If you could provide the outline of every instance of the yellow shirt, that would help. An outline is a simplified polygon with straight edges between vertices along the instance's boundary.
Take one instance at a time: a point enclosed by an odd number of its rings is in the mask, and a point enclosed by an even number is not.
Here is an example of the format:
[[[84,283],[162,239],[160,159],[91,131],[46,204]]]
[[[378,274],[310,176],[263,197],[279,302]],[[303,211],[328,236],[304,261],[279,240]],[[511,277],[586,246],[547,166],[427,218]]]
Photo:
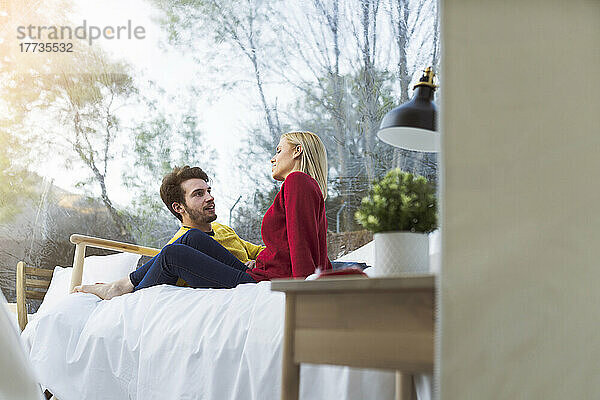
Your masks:
[[[255,260],[257,256],[265,247],[248,242],[239,237],[231,227],[217,223],[212,223],[211,226],[213,230],[214,234],[213,238],[242,262],[246,262],[250,260]],[[182,226],[175,234],[171,240],[166,244],[171,244],[191,228],[184,226]],[[177,283],[178,286],[184,286],[186,281],[179,279]]]
[[[248,242],[240,238],[233,229],[225,225],[217,223],[212,223],[211,226],[215,235],[212,237],[242,262],[246,262],[250,260],[255,260],[257,256],[265,247]],[[183,225],[175,234],[171,240],[166,244],[171,244],[189,230],[190,228]]]

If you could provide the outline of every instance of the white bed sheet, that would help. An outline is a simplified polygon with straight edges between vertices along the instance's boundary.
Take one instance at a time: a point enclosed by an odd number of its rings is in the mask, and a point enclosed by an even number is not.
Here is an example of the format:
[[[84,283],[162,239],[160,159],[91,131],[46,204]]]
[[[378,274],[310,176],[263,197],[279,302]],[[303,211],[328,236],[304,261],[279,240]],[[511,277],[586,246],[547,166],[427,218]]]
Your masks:
[[[283,333],[284,294],[270,291],[270,282],[241,285],[234,289],[195,289],[161,285],[105,301],[90,294],[74,294],[67,297],[29,323],[22,336],[28,348],[29,356],[40,382],[62,400],[127,399],[206,399],[275,400],[280,398],[281,370],[281,345]],[[301,399],[392,399],[394,395],[394,373],[385,371],[352,369],[347,367],[303,365],[301,369]]]

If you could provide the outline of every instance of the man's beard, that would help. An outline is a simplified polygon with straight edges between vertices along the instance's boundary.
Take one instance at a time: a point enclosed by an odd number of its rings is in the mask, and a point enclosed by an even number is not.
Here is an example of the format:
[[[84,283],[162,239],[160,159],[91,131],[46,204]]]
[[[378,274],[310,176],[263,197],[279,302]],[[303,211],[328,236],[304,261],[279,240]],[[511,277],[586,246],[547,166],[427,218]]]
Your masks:
[[[216,214],[206,215],[202,213],[204,212],[189,208],[185,205],[183,205],[184,209],[187,213],[188,214],[191,221],[197,224],[201,224],[208,223],[215,221],[217,218]]]

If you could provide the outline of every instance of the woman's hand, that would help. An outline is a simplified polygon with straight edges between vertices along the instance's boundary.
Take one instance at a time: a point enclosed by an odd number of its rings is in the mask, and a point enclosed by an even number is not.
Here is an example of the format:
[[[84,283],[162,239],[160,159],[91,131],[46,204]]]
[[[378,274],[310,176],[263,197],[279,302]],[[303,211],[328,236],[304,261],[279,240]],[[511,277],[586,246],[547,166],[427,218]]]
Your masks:
[[[255,267],[256,261],[254,260],[249,260],[244,264],[248,267],[246,268],[253,269]]]

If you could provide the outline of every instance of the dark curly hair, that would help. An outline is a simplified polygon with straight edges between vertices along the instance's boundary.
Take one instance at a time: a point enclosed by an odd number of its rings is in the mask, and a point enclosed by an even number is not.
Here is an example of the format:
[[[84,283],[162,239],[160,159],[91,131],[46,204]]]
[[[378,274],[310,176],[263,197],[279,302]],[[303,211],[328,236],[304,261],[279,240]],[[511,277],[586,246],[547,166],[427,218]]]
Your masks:
[[[197,178],[201,179],[208,183],[209,181],[208,175],[199,167],[190,167],[186,165],[182,167],[175,167],[172,172],[171,172],[164,177],[160,189],[160,195],[162,200],[172,214],[182,222],[182,216],[173,209],[172,204],[175,202],[185,204],[185,194],[180,184],[187,180]]]

